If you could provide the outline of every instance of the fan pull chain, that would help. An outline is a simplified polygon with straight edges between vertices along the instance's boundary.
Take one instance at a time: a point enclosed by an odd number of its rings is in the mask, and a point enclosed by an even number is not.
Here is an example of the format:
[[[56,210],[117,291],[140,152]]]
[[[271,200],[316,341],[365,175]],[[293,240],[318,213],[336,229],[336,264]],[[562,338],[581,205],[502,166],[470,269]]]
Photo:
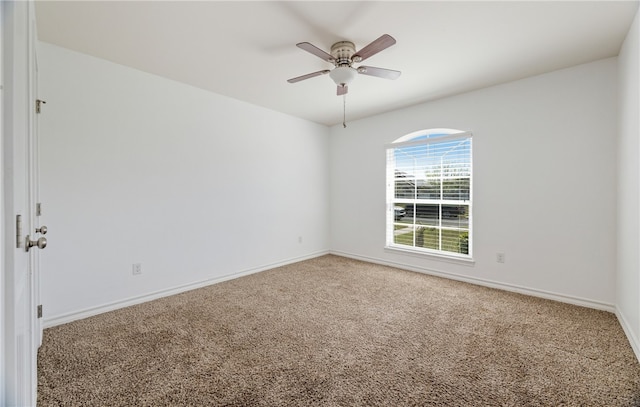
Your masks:
[[[346,94],[344,94],[343,97],[343,128],[346,128]]]

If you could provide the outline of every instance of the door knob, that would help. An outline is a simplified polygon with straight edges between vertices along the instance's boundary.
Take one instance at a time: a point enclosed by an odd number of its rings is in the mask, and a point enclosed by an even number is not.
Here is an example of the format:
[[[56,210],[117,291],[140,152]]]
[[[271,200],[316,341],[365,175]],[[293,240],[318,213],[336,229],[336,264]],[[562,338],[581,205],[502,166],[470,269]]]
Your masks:
[[[47,232],[48,231],[47,226],[41,226],[41,227],[36,229],[37,234],[38,233],[42,233],[40,234],[45,235]]]
[[[47,240],[45,237],[41,237],[35,241],[31,240],[30,241],[30,236],[26,236],[26,241],[25,248],[28,252],[30,248],[35,246],[39,248],[40,249],[44,249],[47,245]]]

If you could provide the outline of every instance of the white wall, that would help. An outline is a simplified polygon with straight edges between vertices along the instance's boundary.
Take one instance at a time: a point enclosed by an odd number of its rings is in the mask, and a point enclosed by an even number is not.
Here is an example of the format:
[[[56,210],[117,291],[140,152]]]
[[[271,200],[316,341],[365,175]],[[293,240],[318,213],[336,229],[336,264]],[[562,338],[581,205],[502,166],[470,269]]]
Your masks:
[[[523,288],[526,292],[612,310],[615,299],[615,252],[617,92],[617,63],[614,57],[381,115],[331,128],[331,249],[337,253],[378,262],[400,265],[425,272],[448,274],[463,279],[477,279],[509,289]],[[466,265],[385,251],[385,144],[416,130],[442,127],[473,131],[474,191],[474,265]],[[506,262],[500,265],[495,259],[497,252],[505,252]]]
[[[40,95],[47,103],[40,117],[41,195],[44,206],[43,223],[49,227],[49,245],[42,253],[42,298],[47,324],[64,321],[93,308],[185,285],[266,267],[324,253],[328,248],[328,129],[329,128],[41,42],[39,46]],[[132,263],[142,263],[142,275],[132,276]]]
[[[640,126],[639,122],[640,108],[640,68],[639,64],[640,54],[640,27],[637,13],[634,22],[629,32],[619,55],[619,112],[618,180],[617,259],[617,291],[616,302],[618,315],[640,360]]]

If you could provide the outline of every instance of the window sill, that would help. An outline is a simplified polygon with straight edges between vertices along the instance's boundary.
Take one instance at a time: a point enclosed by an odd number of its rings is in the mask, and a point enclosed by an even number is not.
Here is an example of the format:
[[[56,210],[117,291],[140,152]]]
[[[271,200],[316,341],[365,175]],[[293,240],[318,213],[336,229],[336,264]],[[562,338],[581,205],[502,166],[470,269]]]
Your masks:
[[[385,246],[385,251],[404,254],[425,259],[426,258],[431,260],[442,261],[457,264],[468,266],[474,266],[475,262],[473,258],[465,258],[454,256],[448,256],[443,254],[439,254],[419,251],[407,249],[402,248],[393,246]]]

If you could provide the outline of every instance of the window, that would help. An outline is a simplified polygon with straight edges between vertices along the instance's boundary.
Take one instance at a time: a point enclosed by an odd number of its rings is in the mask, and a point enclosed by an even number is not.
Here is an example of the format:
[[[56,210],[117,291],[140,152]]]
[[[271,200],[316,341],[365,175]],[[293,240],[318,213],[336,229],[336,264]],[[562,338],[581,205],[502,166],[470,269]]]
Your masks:
[[[387,146],[387,212],[386,247],[407,250],[423,253],[470,259],[472,254],[472,210],[472,133],[448,129],[434,129],[414,133],[404,136]]]

